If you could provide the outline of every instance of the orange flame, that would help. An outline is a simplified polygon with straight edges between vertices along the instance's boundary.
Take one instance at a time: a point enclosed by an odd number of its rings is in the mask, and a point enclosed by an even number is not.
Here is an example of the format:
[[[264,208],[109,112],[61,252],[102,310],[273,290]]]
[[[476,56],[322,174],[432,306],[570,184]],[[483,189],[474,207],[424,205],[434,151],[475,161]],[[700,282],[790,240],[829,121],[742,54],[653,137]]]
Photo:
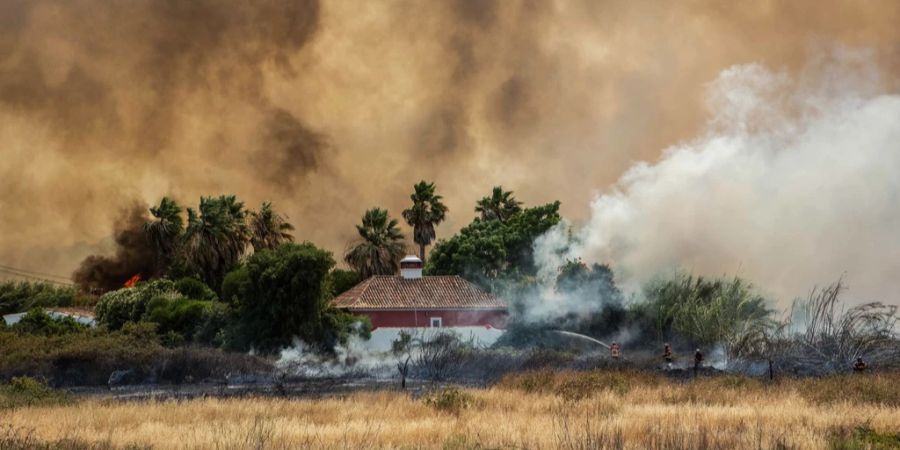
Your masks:
[[[124,287],[127,288],[132,288],[137,285],[137,283],[141,281],[141,277],[140,274],[136,274],[127,281],[124,283]]]

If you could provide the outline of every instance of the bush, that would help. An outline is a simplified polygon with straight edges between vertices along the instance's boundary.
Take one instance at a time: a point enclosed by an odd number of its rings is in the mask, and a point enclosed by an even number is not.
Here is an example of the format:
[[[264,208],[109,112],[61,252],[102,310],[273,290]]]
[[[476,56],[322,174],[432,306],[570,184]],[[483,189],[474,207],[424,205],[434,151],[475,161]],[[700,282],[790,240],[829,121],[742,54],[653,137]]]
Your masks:
[[[143,319],[144,315],[151,300],[158,297],[166,297],[172,299],[178,298],[181,296],[177,291],[172,281],[164,279],[160,279],[142,283],[132,288],[124,288],[104,294],[96,306],[95,312],[98,323],[105,325],[111,330],[118,330],[127,322],[137,322]]]
[[[193,340],[198,343],[216,346],[221,346],[225,344],[227,327],[233,322],[232,310],[228,305],[218,302],[212,302],[204,309],[201,317],[195,328],[193,336]]]
[[[190,300],[183,298],[171,298],[167,296],[159,296],[151,300],[148,304],[143,320],[159,324],[158,332],[163,335],[173,333],[180,335],[183,340],[191,340],[204,315],[204,311],[211,305],[211,301]]]
[[[246,267],[241,266],[226,275],[223,281],[222,288],[222,301],[232,306],[236,306],[240,303],[240,299],[244,298],[250,282],[249,273]]]
[[[327,275],[327,280],[329,292],[334,296],[337,296],[356,286],[361,280],[359,273],[352,270],[334,269]]]
[[[78,293],[75,297],[72,304],[73,307],[86,309],[93,310],[96,305],[99,301],[100,297],[96,295],[85,293]]]
[[[174,284],[175,289],[186,298],[198,300],[218,300],[216,293],[201,281],[195,278],[186,277],[177,280]]]
[[[59,286],[47,283],[15,282],[0,283],[0,315],[29,310],[38,307],[67,307],[73,304],[77,293],[74,288]]]
[[[418,339],[415,346],[416,350],[413,358],[415,366],[418,370],[422,371],[425,378],[438,381],[443,380],[457,373],[463,359],[461,356],[471,350],[472,346],[460,340],[458,336],[451,332],[442,332],[427,339]]]
[[[35,308],[30,311],[18,322],[10,327],[14,332],[47,336],[62,335],[86,330],[88,327],[67,316],[56,318],[52,317],[41,309]]]
[[[745,333],[771,325],[773,311],[767,307],[769,303],[752,285],[738,277],[731,279],[709,279],[680,274],[672,279],[654,281],[644,287],[645,302],[634,307],[636,314],[631,315],[650,322],[639,326],[654,329],[659,340],[669,340],[680,337],[693,345],[712,345],[721,342],[728,346],[741,340]]]
[[[473,397],[469,394],[455,387],[448,387],[427,395],[423,400],[425,404],[437,410],[455,415],[459,415],[463,410],[472,406],[474,401]]]
[[[355,329],[350,326],[357,321],[331,305],[325,281],[326,276],[335,263],[330,253],[316,247],[310,243],[298,244],[284,244],[274,250],[266,250],[253,254],[243,267],[229,274],[223,284],[223,294],[229,302],[236,300],[235,308],[238,321],[234,330],[231,345],[242,350],[253,348],[263,352],[274,352],[292,344],[293,339],[298,338],[320,350],[329,351]]]
[[[241,353],[230,353],[215,349],[199,347],[181,347],[162,351],[155,367],[159,380],[171,383],[196,382],[207,380],[222,380],[229,374],[241,374],[268,373],[272,371],[271,364],[265,359]]]
[[[0,381],[24,375],[46,379],[54,386],[73,386],[106,385],[112,372],[119,370],[133,370],[141,379],[155,380],[160,383],[179,382],[187,380],[222,379],[227,373],[252,373],[267,372],[271,370],[271,364],[263,359],[245,354],[226,353],[216,349],[188,347],[167,350],[160,343],[155,323],[127,323],[120,331],[107,332],[102,329],[92,329],[79,333],[57,336],[22,335],[9,332],[0,332]]]
[[[29,377],[13,377],[9,383],[0,387],[0,409],[12,408],[25,406],[52,405],[67,403],[71,401],[70,397],[66,393],[52,389],[43,381]]]
[[[154,326],[146,324],[129,324],[120,331],[110,333],[100,329],[90,329],[83,332],[52,336],[45,336],[0,332],[0,379],[8,379],[15,376],[29,375],[46,379],[56,386],[75,385],[105,385],[112,371],[127,368],[149,371],[162,351]]]

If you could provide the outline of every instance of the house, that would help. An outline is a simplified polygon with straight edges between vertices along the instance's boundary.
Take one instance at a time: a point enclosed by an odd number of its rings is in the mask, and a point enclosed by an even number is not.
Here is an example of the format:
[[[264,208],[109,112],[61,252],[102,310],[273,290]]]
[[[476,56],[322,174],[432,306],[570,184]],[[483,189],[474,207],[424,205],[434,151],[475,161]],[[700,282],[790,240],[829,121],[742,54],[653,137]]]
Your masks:
[[[355,315],[369,317],[373,327],[371,346],[380,349],[390,349],[390,343],[403,331],[425,335],[441,331],[451,330],[464,339],[472,339],[483,345],[490,345],[502,334],[506,324],[507,308],[505,302],[459,276],[422,276],[423,262],[416,256],[407,256],[400,262],[401,270],[399,276],[372,276],[334,299],[334,305]]]

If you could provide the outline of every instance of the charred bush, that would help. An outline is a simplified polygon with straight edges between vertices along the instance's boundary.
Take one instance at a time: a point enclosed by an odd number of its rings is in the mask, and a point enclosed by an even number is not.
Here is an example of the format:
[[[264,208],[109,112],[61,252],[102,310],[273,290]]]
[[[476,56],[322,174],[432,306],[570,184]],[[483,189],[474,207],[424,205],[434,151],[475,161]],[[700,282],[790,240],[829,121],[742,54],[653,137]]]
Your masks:
[[[264,359],[241,353],[227,353],[215,349],[200,347],[183,347],[163,352],[155,368],[160,382],[178,384],[188,382],[198,382],[206,380],[223,380],[230,374],[246,374],[272,371],[272,365]]]
[[[460,365],[461,356],[472,348],[464,344],[454,333],[440,333],[429,339],[420,340],[413,358],[415,366],[423,378],[434,380],[444,380],[456,373]]]

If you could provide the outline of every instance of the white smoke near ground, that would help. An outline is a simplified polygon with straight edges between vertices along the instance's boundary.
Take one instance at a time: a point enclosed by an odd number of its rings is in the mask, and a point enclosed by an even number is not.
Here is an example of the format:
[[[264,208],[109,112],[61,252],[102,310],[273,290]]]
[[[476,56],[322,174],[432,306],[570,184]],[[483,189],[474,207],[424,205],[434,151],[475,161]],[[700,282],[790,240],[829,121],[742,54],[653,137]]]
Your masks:
[[[336,377],[362,375],[375,378],[388,378],[395,375],[396,357],[387,352],[374,351],[360,336],[352,335],[345,344],[335,346],[333,355],[325,355],[313,349],[304,342],[298,339],[294,340],[293,346],[283,349],[275,365],[278,372],[291,376],[309,378]]]
[[[886,92],[873,56],[863,51],[838,49],[815,59],[803,72],[792,75],[755,64],[734,66],[723,71],[706,89],[710,116],[705,132],[693,140],[671,146],[657,163],[638,162],[607,192],[597,196],[591,204],[592,215],[581,228],[562,224],[535,242],[535,253],[543,281],[550,279],[561,264],[576,257],[589,262],[610,263],[625,291],[638,292],[641,284],[662,273],[680,269],[699,275],[738,275],[751,280],[786,306],[791,299],[804,295],[813,285],[824,285],[843,275],[851,282],[853,303],[876,300],[895,303],[900,284],[900,206],[900,94]],[[558,310],[551,295],[536,314]]]

